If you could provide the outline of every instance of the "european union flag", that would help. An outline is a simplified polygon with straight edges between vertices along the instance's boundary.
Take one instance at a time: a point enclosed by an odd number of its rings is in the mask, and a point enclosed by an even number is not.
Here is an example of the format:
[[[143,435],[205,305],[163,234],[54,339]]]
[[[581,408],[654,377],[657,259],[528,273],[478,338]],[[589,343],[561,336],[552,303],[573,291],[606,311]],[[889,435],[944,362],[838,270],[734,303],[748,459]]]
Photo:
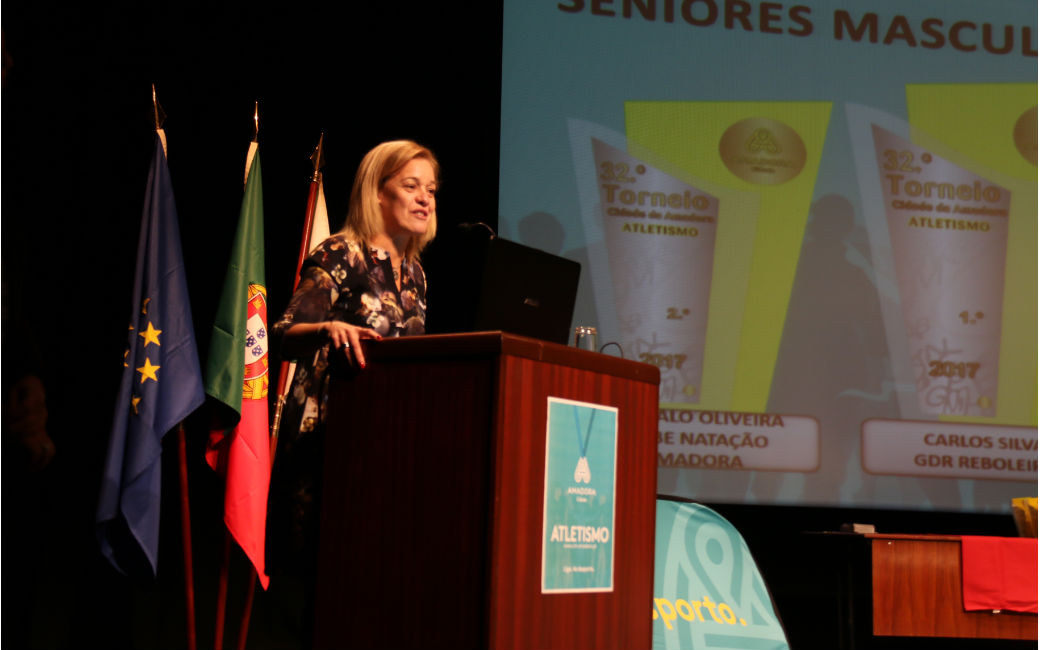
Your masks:
[[[96,518],[98,539],[103,553],[122,573],[155,576],[158,556],[162,437],[205,401],[183,263],[175,204],[161,134],[157,132],[153,162],[150,170],[138,246],[136,272],[123,374],[115,410]]]

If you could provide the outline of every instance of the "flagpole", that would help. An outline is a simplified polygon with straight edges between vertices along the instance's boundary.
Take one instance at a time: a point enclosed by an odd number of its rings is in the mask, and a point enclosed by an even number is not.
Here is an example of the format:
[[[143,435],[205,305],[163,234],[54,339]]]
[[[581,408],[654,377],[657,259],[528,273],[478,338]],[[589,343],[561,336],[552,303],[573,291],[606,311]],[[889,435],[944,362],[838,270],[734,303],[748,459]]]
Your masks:
[[[187,644],[188,650],[196,650],[196,637],[195,608],[193,578],[193,565],[190,518],[190,504],[188,482],[186,443],[186,436],[182,420],[178,427],[178,451],[180,471],[179,476],[182,509],[181,510],[183,551],[185,571],[185,587],[187,626]]]
[[[217,609],[215,627],[214,650],[222,650],[223,645],[224,629],[228,583],[228,569],[230,561],[231,539],[231,534],[225,526],[224,535],[224,540],[222,557],[220,565],[218,582]]]
[[[231,532],[225,525],[224,530],[224,543],[218,579],[217,607],[216,616],[214,650],[222,650],[226,613],[229,567],[231,559]],[[250,561],[249,568],[248,589],[239,634],[237,646],[240,650],[244,648],[249,622],[249,613],[251,609],[257,576],[256,569]],[[248,181],[249,171],[253,155],[257,147],[259,126],[258,100],[254,105],[254,135],[247,156],[246,171],[244,183]]]
[[[319,136],[319,141],[311,158],[314,168],[309,187],[304,226],[301,239],[293,285],[293,293],[298,286],[300,270],[313,245],[310,240],[317,204],[318,191],[320,187],[322,178],[321,168],[324,164],[323,133]],[[276,404],[270,432],[271,444],[270,450],[272,466],[275,458],[279,428],[289,386],[292,363],[282,360],[279,367],[279,373]],[[247,591],[238,635],[237,650],[245,650],[257,577],[254,569],[249,575]]]
[[[302,232],[293,284],[293,293],[298,286],[300,273],[303,263],[313,244],[310,240],[317,203],[318,191],[321,184],[322,176],[321,168],[324,164],[323,133],[319,136],[319,141],[311,158],[314,168],[309,188],[304,227]],[[278,433],[282,414],[284,408],[288,387],[290,362],[283,359],[280,365],[277,399],[271,430],[271,457],[273,463],[277,446]]]
[[[190,515],[190,496],[187,467],[186,436],[182,419],[178,424],[178,443],[179,486],[181,502],[181,525],[185,588],[186,626],[187,646],[188,650],[196,650],[197,645],[196,638],[195,608],[192,543]],[[158,102],[154,82],[151,86],[153,105],[153,117],[156,131],[159,136],[165,156],[167,152],[165,134],[162,128],[165,118],[165,114]]]

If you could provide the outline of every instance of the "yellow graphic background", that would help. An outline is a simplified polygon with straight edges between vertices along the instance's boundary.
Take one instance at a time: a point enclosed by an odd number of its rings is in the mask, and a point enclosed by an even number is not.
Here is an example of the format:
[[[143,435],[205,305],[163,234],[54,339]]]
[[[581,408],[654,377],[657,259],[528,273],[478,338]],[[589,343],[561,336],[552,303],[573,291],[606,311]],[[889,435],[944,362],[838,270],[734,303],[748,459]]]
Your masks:
[[[1037,240],[1038,234],[1037,167],[1026,160],[1015,145],[1014,128],[1022,114],[1037,107],[1037,84],[922,84],[906,86],[907,106],[912,138],[916,144],[929,148],[966,169],[1008,188],[1011,192],[999,373],[999,398],[996,421],[1035,427],[1037,420]],[[944,420],[990,422],[990,418],[943,418]],[[1032,379],[1031,385],[1019,385]]]
[[[720,208],[704,371],[703,408],[762,412],[766,408],[774,369],[831,110],[831,102],[625,102],[626,132],[631,152],[639,156],[643,148],[687,173],[729,192],[718,192]],[[781,122],[796,131],[804,143],[807,158],[801,173],[780,185],[761,185],[740,179],[727,168],[719,153],[719,143],[727,129],[740,120],[762,117]],[[738,193],[757,197],[757,216],[728,210],[724,196]],[[725,350],[735,351],[735,360],[723,356]],[[727,314],[741,313],[739,320],[727,319]],[[720,379],[722,384],[712,385],[713,379]],[[732,303],[742,301],[738,309]]]

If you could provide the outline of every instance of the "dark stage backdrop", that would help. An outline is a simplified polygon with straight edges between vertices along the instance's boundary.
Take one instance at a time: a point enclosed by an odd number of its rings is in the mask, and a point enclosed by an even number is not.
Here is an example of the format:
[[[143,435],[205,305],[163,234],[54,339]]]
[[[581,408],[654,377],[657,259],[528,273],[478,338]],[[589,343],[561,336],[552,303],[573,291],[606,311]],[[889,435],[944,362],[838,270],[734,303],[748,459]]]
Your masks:
[[[40,473],[23,472],[5,440],[3,498],[5,529],[3,639],[5,647],[184,647],[174,452],[168,435],[164,460],[164,507],[158,583],[133,584],[104,564],[93,536],[93,517],[124,350],[144,189],[153,143],[151,84],[168,116],[164,125],[200,355],[204,361],[241,202],[245,155],[252,135],[254,102],[259,102],[259,150],[263,165],[267,282],[272,319],[285,308],[291,289],[311,170],[310,155],[324,132],[326,152],[325,191],[333,230],[341,225],[355,168],[366,150],[386,139],[412,138],[432,148],[444,169],[438,208],[442,233],[462,222],[483,221],[496,227],[501,23],[500,2],[441,3],[145,3],[107,4],[7,3],[4,7],[4,82],[2,94],[2,157],[3,369],[5,393],[17,377],[32,371],[44,379],[50,418],[47,427],[58,451],[52,464]],[[220,511],[220,488],[202,463],[200,415],[187,423],[198,583],[200,644],[211,644]],[[432,293],[436,291],[438,258],[437,243],[426,258]],[[277,645],[262,628],[251,638],[251,646]],[[229,626],[240,597],[232,585]]]

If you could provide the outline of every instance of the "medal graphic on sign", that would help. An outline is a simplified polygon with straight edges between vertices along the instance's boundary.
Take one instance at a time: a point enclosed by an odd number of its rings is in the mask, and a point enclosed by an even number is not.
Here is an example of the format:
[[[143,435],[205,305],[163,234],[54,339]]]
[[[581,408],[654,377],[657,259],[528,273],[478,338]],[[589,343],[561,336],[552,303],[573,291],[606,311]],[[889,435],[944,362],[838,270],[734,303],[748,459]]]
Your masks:
[[[595,411],[591,411],[584,439],[582,441],[581,432],[581,428],[578,413],[578,409],[574,409],[575,428],[580,454],[574,473],[574,479],[576,483],[584,483],[588,484],[591,480],[591,474],[587,459],[587,451],[589,439],[591,434],[593,421],[595,417]]]

